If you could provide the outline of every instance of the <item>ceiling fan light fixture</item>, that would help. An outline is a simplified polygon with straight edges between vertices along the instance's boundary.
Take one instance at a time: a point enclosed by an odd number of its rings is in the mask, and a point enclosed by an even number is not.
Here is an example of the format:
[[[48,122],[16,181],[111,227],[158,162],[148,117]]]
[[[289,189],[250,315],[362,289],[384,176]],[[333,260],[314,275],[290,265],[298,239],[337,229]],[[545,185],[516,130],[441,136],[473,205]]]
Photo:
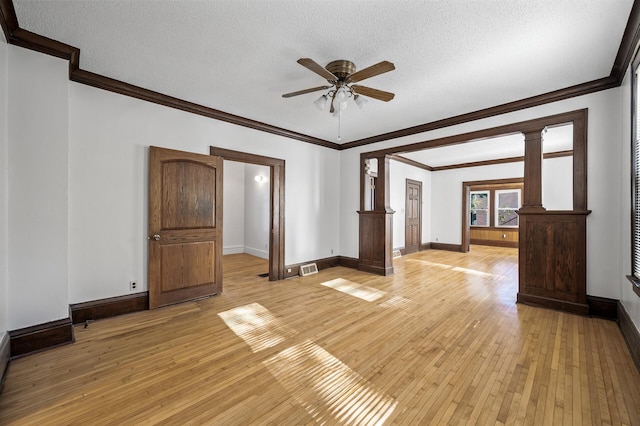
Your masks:
[[[321,111],[323,111],[325,108],[328,100],[328,96],[326,94],[321,96],[315,101],[314,100],[314,105]]]
[[[357,94],[354,97],[354,101],[358,107],[359,109],[363,109],[364,107],[367,103],[368,102],[367,99]]]

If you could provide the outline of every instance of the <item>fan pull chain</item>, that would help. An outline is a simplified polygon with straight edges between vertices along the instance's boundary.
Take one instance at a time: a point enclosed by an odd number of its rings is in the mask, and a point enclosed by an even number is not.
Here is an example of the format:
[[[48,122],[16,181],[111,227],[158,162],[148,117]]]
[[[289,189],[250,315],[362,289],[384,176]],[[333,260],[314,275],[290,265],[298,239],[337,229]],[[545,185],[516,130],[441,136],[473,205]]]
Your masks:
[[[341,110],[339,110],[338,113],[338,134],[337,141],[340,142],[341,140]]]

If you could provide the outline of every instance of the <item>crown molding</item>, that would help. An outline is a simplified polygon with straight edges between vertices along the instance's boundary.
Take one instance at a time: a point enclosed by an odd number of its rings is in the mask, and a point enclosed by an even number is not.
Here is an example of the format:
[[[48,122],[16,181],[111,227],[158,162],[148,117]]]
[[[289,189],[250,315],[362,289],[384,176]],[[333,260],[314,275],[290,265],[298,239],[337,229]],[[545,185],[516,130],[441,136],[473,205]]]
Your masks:
[[[335,143],[254,120],[243,117],[170,96],[91,72],[79,68],[80,49],[20,28],[12,0],[0,0],[0,21],[8,43],[39,52],[64,59],[69,60],[69,80],[157,104],[260,131],[333,149],[339,149],[340,145]]]
[[[116,93],[214,119],[332,149],[344,150],[421,133],[512,112],[616,87],[621,84],[634,52],[640,38],[640,2],[634,2],[610,75],[599,79],[531,97],[443,119],[369,137],[343,144],[339,144],[215,109],[166,95],[79,68],[80,49],[20,28],[12,0],[0,0],[0,23],[8,43],[50,55],[69,60],[69,78],[73,81]]]

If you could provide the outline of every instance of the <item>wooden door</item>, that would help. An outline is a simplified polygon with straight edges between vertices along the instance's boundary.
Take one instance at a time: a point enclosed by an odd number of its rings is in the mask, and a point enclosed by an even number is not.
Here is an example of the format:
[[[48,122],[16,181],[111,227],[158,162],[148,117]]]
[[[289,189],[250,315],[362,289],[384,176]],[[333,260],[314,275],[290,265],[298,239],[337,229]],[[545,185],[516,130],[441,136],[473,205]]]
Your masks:
[[[420,250],[421,238],[421,197],[422,191],[421,186],[421,182],[408,179],[406,181],[406,197],[405,220],[405,254],[416,252]]]
[[[148,273],[149,307],[153,308],[220,293],[222,288],[222,161],[220,157],[190,153],[173,150],[151,147],[149,165],[149,269]]]

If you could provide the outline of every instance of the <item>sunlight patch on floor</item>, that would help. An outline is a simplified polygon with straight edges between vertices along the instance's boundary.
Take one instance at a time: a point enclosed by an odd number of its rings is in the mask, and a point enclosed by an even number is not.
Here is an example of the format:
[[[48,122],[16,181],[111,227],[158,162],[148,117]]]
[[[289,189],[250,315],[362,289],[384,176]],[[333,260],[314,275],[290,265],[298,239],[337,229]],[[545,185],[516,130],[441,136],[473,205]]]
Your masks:
[[[274,346],[282,342],[287,338],[295,336],[296,332],[287,327],[268,310],[258,303],[254,303],[247,305],[238,307],[218,314],[232,331],[249,345],[254,353]]]
[[[443,269],[451,269],[454,267],[453,266],[445,264],[437,263],[424,260],[414,259],[407,259],[406,262],[414,262],[422,264],[429,266],[432,266],[437,267]]]
[[[411,300],[401,296],[394,296],[384,302],[377,304],[381,307],[386,308],[391,308],[406,309],[412,302]]]
[[[459,267],[455,267],[451,270],[458,272],[463,272],[463,273],[481,277],[489,278],[493,278],[504,279],[504,277],[502,276],[471,269]]]
[[[341,278],[337,278],[332,280],[321,283],[321,285],[332,288],[341,292],[371,302],[375,301],[383,297],[387,294],[386,292],[351,281]]]
[[[356,424],[360,425],[371,424],[383,424],[396,407],[398,401],[375,390],[371,384],[341,361],[309,339],[304,342],[286,349],[263,362],[270,372],[291,395],[317,422],[324,423]]]

